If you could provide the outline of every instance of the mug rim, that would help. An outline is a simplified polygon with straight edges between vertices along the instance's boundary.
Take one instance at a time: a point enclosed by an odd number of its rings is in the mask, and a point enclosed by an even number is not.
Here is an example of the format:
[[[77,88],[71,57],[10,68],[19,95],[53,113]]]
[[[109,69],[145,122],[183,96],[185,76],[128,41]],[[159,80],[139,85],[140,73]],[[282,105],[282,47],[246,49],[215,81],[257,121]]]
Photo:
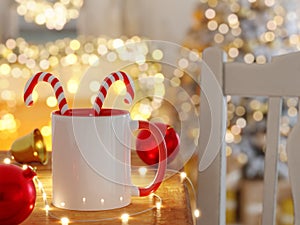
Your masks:
[[[59,109],[52,112],[53,117],[54,116],[69,117],[76,117],[89,118],[96,117],[94,118],[113,117],[111,116],[115,117],[120,116],[129,115],[129,112],[125,110],[119,109],[105,108],[101,109],[100,114],[101,115],[95,115],[95,113],[93,109],[89,108],[73,108],[68,110],[66,114],[67,115],[62,115]]]

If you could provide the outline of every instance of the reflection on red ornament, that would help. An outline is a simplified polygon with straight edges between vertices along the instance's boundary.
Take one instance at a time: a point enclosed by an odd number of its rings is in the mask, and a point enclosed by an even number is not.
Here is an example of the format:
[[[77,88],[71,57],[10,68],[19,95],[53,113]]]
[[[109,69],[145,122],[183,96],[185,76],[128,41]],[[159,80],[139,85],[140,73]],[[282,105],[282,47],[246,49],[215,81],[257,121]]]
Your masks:
[[[146,164],[151,165],[157,164],[159,160],[158,146],[156,141],[154,137],[150,131],[148,130],[142,130],[137,134],[136,149],[137,153],[139,156]],[[165,142],[166,142],[167,149],[168,163],[172,161],[178,153],[180,141],[179,136],[176,132],[174,128],[169,125],[161,123],[154,123],[161,132],[163,134]]]
[[[36,198],[36,190],[32,179],[36,174],[29,168],[23,169],[19,167],[14,165],[0,164],[0,225],[15,225],[19,224],[27,218],[31,213],[34,207]]]

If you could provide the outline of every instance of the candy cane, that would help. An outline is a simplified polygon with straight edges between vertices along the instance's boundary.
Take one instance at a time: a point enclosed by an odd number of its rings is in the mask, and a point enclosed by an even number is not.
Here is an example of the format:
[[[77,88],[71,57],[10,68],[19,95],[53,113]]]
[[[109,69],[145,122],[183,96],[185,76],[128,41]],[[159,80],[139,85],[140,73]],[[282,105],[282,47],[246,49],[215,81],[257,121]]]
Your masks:
[[[93,107],[94,110],[96,115],[100,115],[101,110],[109,88],[114,82],[118,80],[122,80],[125,84],[127,92],[124,101],[125,103],[129,104],[133,101],[134,95],[134,85],[133,81],[130,76],[128,76],[125,72],[121,71],[116,72],[112,73],[105,78],[100,87],[96,98]]]
[[[24,101],[27,106],[31,106],[33,103],[32,94],[33,90],[40,80],[41,81],[42,81],[50,83],[53,88],[55,95],[57,99],[59,108],[62,115],[64,115],[67,113],[68,109],[67,101],[66,100],[62,86],[60,82],[57,77],[50,73],[44,72],[39,72],[30,78],[27,82],[24,89]]]

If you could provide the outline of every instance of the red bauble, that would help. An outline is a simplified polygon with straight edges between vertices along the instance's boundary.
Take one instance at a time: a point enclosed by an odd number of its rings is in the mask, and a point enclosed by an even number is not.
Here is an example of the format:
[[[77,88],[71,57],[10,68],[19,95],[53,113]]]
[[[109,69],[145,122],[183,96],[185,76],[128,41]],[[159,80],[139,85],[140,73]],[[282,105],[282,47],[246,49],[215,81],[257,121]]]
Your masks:
[[[153,135],[149,130],[142,130],[137,134],[136,149],[137,153],[139,156],[146,164],[151,165],[157,164],[159,160],[159,152],[157,143],[154,136]],[[174,128],[173,128],[169,125],[161,123],[154,123],[163,135],[166,143],[167,149],[167,151],[168,163],[172,161],[178,153],[180,141],[179,136],[176,132]]]
[[[24,169],[14,165],[0,164],[0,225],[15,225],[19,224],[27,218],[31,213],[34,207],[36,198],[36,190],[32,179],[36,174],[30,168]]]

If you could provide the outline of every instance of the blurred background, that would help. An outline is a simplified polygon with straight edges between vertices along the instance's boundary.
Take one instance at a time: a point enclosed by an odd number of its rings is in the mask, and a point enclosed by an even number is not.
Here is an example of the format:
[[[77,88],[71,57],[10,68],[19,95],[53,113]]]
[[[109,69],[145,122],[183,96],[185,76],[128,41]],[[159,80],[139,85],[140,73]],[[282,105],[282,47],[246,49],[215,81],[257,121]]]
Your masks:
[[[204,49],[210,46],[219,46],[228,54],[228,61],[263,64],[268,62],[272,56],[300,50],[300,3],[296,0],[166,0],[162,1],[128,0],[0,0],[0,149],[9,150],[14,140],[30,132],[35,128],[39,128],[45,140],[47,149],[51,151],[51,112],[59,107],[50,85],[42,83],[37,86],[32,94],[36,104],[30,108],[25,107],[22,96],[24,86],[29,77],[39,71],[47,71],[57,75],[63,84],[69,105],[75,107],[91,107],[102,79],[111,71],[123,68],[134,78],[137,89],[137,97],[134,105],[129,108],[132,118],[163,122],[174,126],[184,141],[183,146],[187,153],[183,154],[184,162],[189,161],[184,168],[195,183],[196,170],[194,157],[200,128],[192,122],[197,116],[200,92],[198,82],[201,75],[199,62]],[[258,224],[262,208],[262,185],[264,162],[266,115],[268,106],[266,98],[240,98],[228,95],[228,120],[226,137],[227,171],[227,224]],[[288,225],[293,223],[293,207],[288,180],[287,159],[285,148],[286,138],[297,119],[298,107],[298,98],[286,98],[282,108],[278,197],[277,216],[277,224]],[[176,46],[180,50],[175,53],[173,65],[166,65],[168,50],[164,46]],[[121,84],[116,84],[111,90],[111,96],[124,95]],[[117,101],[112,97],[105,103],[109,107]],[[169,43],[163,46],[160,42],[151,42],[147,40],[157,40]],[[130,57],[132,52],[139,56],[134,58]],[[129,106],[119,105],[124,108]],[[131,48],[133,42],[135,47]]]

